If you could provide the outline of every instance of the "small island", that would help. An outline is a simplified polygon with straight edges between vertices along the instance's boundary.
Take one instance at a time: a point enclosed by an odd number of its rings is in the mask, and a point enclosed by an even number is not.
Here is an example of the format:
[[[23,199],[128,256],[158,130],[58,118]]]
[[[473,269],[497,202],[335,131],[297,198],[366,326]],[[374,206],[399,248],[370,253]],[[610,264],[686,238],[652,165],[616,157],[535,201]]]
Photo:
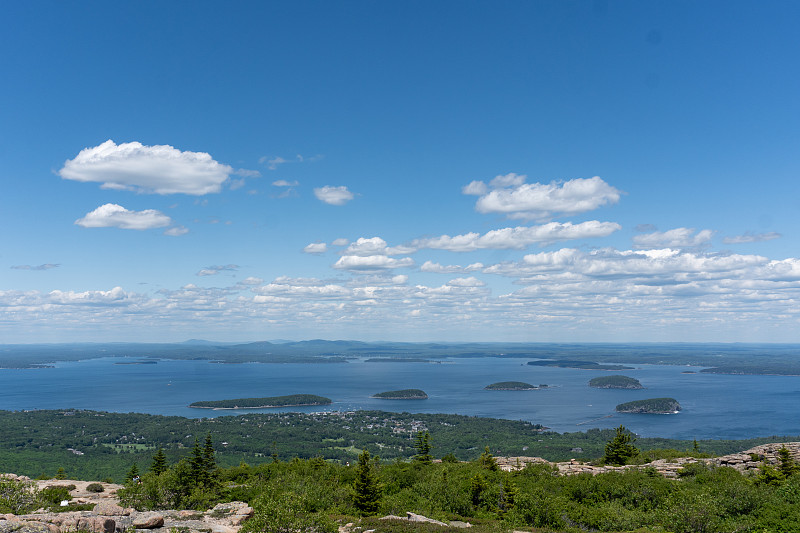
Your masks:
[[[483,389],[488,390],[521,391],[531,390],[535,390],[538,388],[531,384],[523,382],[515,381],[507,381],[503,382],[499,382],[488,385]]]
[[[644,388],[637,379],[621,375],[613,375],[593,378],[589,382],[589,386],[594,388],[611,389],[642,389]]]
[[[673,414],[678,412],[682,409],[679,403],[674,398],[654,398],[650,399],[638,400],[617,405],[615,409],[617,412],[624,413],[647,414]]]
[[[375,394],[371,398],[398,400],[418,400],[427,399],[428,395],[423,391],[419,389],[404,389],[402,390],[388,391]]]
[[[628,370],[632,370],[635,368],[627,366],[614,364],[602,364],[590,361],[570,360],[560,359],[562,360],[544,360],[530,361],[526,364],[533,366],[540,366],[582,369],[615,371]]]
[[[332,403],[331,398],[308,394],[296,394],[292,395],[254,398],[244,398],[213,401],[201,401],[195,402],[189,405],[190,408],[216,409],[253,409],[287,407],[314,406],[328,405]]]

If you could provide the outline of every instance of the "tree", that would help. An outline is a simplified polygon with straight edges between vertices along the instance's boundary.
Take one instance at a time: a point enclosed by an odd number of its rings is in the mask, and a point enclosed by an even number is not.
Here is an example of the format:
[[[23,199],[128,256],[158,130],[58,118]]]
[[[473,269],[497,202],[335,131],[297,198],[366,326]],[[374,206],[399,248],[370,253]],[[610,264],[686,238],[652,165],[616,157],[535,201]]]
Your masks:
[[[154,456],[152,461],[150,470],[156,475],[159,475],[163,473],[167,470],[167,461],[166,456],[162,448],[159,448],[157,452]]]
[[[204,445],[203,452],[203,465],[206,472],[210,475],[217,467],[215,457],[215,452],[212,441],[210,433],[207,433]]]
[[[423,432],[421,431],[416,434],[415,445],[416,453],[413,458],[416,461],[425,464],[432,464],[432,457],[430,453],[432,448],[430,435],[428,431]]]
[[[786,478],[798,472],[799,469],[789,450],[784,445],[778,452],[779,464],[778,469]]]
[[[135,461],[126,475],[125,480],[126,484],[127,484],[131,483],[134,479],[139,477],[138,467]]]
[[[370,460],[370,455],[367,449],[359,455],[356,476],[353,486],[354,491],[353,500],[354,505],[362,514],[366,515],[375,514],[378,510],[382,489],[379,483],[374,464]]]
[[[492,471],[498,471],[499,467],[496,460],[490,451],[489,447],[486,445],[484,451],[481,455],[478,460],[478,464],[482,467]]]
[[[605,454],[601,461],[605,464],[621,466],[626,464],[629,459],[639,454],[639,450],[635,447],[633,443],[635,439],[629,431],[624,426],[620,425],[616,430],[615,436],[605,445]]]
[[[64,468],[63,467],[59,467],[55,476],[55,479],[59,480],[63,480],[66,479],[66,473]]]

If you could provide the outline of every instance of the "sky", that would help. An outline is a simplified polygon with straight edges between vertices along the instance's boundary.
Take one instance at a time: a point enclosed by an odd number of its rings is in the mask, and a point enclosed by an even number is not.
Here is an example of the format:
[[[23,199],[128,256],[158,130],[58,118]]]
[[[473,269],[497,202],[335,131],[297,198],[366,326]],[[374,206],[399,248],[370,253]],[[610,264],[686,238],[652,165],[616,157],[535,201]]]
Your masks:
[[[420,341],[628,342],[800,342],[800,42],[797,38],[800,4],[792,1],[408,1],[176,2],[11,2],[3,4],[0,65],[0,343],[309,339]]]

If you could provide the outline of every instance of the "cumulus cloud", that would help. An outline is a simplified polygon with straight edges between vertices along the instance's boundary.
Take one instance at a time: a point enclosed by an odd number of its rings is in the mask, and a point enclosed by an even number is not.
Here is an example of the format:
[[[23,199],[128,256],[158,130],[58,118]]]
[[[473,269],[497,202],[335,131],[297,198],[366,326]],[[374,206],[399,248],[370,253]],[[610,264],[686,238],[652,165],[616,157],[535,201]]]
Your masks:
[[[702,246],[709,244],[715,232],[707,229],[699,231],[695,234],[696,229],[683,227],[661,232],[654,232],[633,236],[634,247],[641,249],[650,248],[690,248]]]
[[[110,203],[103,205],[88,213],[83,217],[75,221],[76,225],[88,228],[113,227],[124,229],[144,230],[168,226],[172,223],[171,218],[156,210],[130,211],[119,205]]]
[[[597,176],[586,179],[574,179],[563,182],[552,182],[548,184],[536,183],[529,184],[525,183],[526,176],[512,173],[496,177],[487,185],[480,181],[473,181],[462,189],[463,194],[479,195],[475,208],[479,213],[496,213],[503,214],[512,219],[535,220],[543,221],[554,217],[580,214],[600,207],[618,202],[621,192]]]
[[[276,170],[279,165],[286,163],[290,161],[279,156],[272,158],[263,157],[258,160],[262,163],[266,163],[270,171],[271,170]]]
[[[483,264],[479,262],[473,263],[464,267],[457,265],[443,265],[431,261],[427,261],[420,267],[420,271],[432,273],[464,273],[478,271],[484,268]]]
[[[450,286],[461,287],[482,287],[487,284],[473,276],[465,278],[458,278],[452,279],[446,283]]]
[[[313,190],[316,197],[320,200],[328,204],[338,206],[343,205],[354,198],[353,193],[349,191],[346,186],[324,186]]]
[[[504,228],[490,231],[482,235],[473,232],[454,236],[445,235],[431,238],[418,239],[411,242],[411,246],[418,249],[426,248],[447,250],[458,252],[467,252],[482,249],[523,249],[533,244],[543,245],[566,240],[601,237],[607,236],[622,228],[619,224],[610,222],[588,221],[577,224],[552,222],[542,225],[527,227]]]
[[[782,235],[776,232],[758,233],[746,232],[745,234],[741,235],[723,238],[723,244],[738,244],[762,242],[776,239],[781,237]]]
[[[217,193],[233,171],[230,166],[218,163],[208,153],[200,152],[181,151],[168,145],[145,146],[138,142],[116,144],[111,139],[97,146],[83,149],[74,159],[66,161],[59,174],[62,178],[76,181],[102,183],[101,188],[134,191],[143,193],[204,195],[210,193]]]
[[[310,254],[321,254],[327,252],[327,244],[323,242],[318,242],[316,243],[311,243],[304,247],[303,252]]]
[[[415,252],[416,248],[406,246],[402,246],[389,247],[384,239],[378,237],[360,238],[356,241],[350,244],[347,249],[342,252],[343,255],[367,256],[382,255],[403,255]]]
[[[257,170],[246,169],[240,168],[235,171],[234,174],[241,176],[245,178],[257,178],[262,176],[261,172]]]
[[[229,264],[227,265],[215,265],[206,267],[202,269],[195,274],[198,276],[205,276],[216,275],[224,271],[235,271],[239,269],[239,266],[234,264]]]
[[[49,264],[31,265],[16,265],[9,267],[12,269],[19,270],[42,271],[51,269],[56,268],[60,266],[60,264],[53,264],[47,263]]]
[[[392,258],[385,255],[359,256],[355,255],[344,255],[332,266],[336,269],[354,271],[363,271],[393,269],[414,266],[414,261],[410,258]]]
[[[117,305],[125,303],[129,298],[129,294],[122,288],[118,286],[110,290],[106,291],[85,291],[81,292],[54,290],[48,294],[48,300],[50,303],[66,305],[96,305],[100,306],[107,305]]]
[[[348,239],[344,238],[338,238],[334,240],[333,240],[331,244],[335,246],[347,246],[350,242]]]

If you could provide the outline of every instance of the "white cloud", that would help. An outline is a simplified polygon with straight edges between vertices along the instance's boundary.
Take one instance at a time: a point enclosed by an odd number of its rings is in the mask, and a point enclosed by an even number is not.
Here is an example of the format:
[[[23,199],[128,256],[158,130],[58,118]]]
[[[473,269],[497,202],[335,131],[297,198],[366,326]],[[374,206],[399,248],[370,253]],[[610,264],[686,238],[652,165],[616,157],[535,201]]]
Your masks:
[[[694,235],[695,229],[682,227],[662,232],[654,232],[634,236],[632,239],[635,247],[640,249],[653,248],[691,248],[706,245],[710,242],[714,234],[712,230],[705,229]]]
[[[353,193],[348,190],[346,186],[325,186],[318,188],[314,188],[314,195],[320,200],[328,204],[338,206],[343,205],[354,198]]]
[[[461,287],[482,287],[487,284],[473,276],[465,278],[458,278],[452,279],[446,283],[450,286]]]
[[[184,235],[190,231],[187,228],[181,225],[176,226],[166,229],[163,234],[170,236],[180,236]]]
[[[513,174],[495,177],[488,185],[474,181],[461,190],[466,194],[480,195],[476,203],[476,210],[481,213],[496,213],[505,214],[508,218],[528,220],[546,220],[556,216],[575,215],[596,209],[602,206],[616,203],[622,193],[598,177],[586,179],[574,179],[563,182],[552,182],[548,184],[535,183],[529,184],[524,183],[525,176]]]
[[[239,269],[239,266],[234,264],[229,264],[227,265],[215,265],[206,267],[202,269],[195,274],[198,276],[205,276],[216,275],[224,271],[235,271]]]
[[[240,168],[235,171],[234,174],[241,176],[245,178],[257,178],[262,176],[261,172],[257,170],[253,170]]]
[[[478,271],[484,268],[483,264],[479,262],[473,263],[464,267],[457,265],[443,265],[431,261],[427,261],[420,267],[420,271],[434,273],[464,273]]]
[[[124,302],[129,298],[129,294],[121,287],[117,286],[110,290],[106,291],[85,291],[81,292],[54,290],[48,294],[48,301],[51,303],[67,305],[116,305]]]
[[[88,228],[113,227],[124,229],[144,230],[168,226],[172,223],[171,218],[156,210],[130,211],[119,205],[109,203],[101,206],[75,221],[75,224]]]
[[[283,179],[272,181],[272,185],[278,187],[294,187],[299,185],[299,182],[297,180],[289,181]]]
[[[467,252],[482,249],[523,249],[533,244],[548,244],[559,241],[607,236],[622,228],[619,224],[610,222],[588,221],[577,224],[551,222],[540,226],[506,228],[490,231],[483,235],[474,232],[455,236],[444,235],[439,237],[419,239],[412,241],[411,246],[418,249],[426,248],[446,250],[460,252]]]
[[[356,241],[350,244],[347,249],[342,252],[343,255],[370,256],[379,255],[403,255],[415,252],[416,248],[405,246],[388,247],[386,241],[379,237],[374,237],[370,238],[360,238]]]
[[[310,254],[321,254],[327,252],[327,244],[323,242],[319,242],[317,243],[311,243],[304,247],[303,252]]]
[[[276,170],[279,165],[286,163],[290,161],[278,156],[271,159],[264,157],[260,158],[259,162],[267,164],[269,170]]]
[[[737,244],[763,242],[776,239],[782,237],[781,233],[774,232],[762,233],[758,234],[750,232],[746,232],[745,234],[736,236],[723,238],[722,242],[725,244]]]
[[[378,270],[410,267],[414,265],[413,259],[409,258],[401,258],[399,259],[391,258],[385,255],[362,256],[350,255],[343,255],[333,266],[333,268],[344,270],[357,271],[363,271]]]
[[[62,178],[76,181],[101,183],[102,188],[161,194],[178,194],[201,195],[219,192],[223,184],[234,171],[230,166],[218,163],[208,153],[181,151],[168,145],[145,146],[138,142],[115,144],[111,139],[98,146],[84,149],[73,159],[66,161],[59,174]]]
[[[51,269],[56,268],[60,266],[60,264],[53,264],[47,263],[49,264],[31,265],[16,265],[9,267],[12,269],[19,270],[42,271]]]
[[[350,242],[348,239],[344,238],[338,238],[334,240],[333,240],[331,244],[335,246],[347,246]]]

